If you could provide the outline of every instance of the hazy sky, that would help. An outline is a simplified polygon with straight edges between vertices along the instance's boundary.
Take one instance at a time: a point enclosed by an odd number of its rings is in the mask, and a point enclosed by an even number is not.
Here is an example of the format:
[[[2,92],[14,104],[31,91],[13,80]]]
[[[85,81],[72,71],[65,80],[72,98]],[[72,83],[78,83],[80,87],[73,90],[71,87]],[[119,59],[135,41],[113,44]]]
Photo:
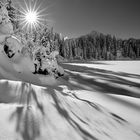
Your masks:
[[[45,12],[51,14],[47,17],[52,21],[52,25],[54,28],[54,30],[60,33],[65,36],[72,37],[76,37],[81,35],[86,34],[94,30],[104,33],[109,33],[118,37],[125,38],[131,37],[140,38],[140,0],[37,0],[41,2],[42,2],[42,8],[49,7]]]

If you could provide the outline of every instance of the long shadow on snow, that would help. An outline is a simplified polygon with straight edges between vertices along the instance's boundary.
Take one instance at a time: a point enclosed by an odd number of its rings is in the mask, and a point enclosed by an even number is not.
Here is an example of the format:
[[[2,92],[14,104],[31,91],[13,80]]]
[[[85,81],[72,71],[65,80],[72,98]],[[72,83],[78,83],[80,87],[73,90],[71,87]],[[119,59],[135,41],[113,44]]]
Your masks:
[[[16,119],[16,124],[15,131],[20,134],[21,138],[24,140],[34,140],[39,137],[41,132],[40,131],[40,125],[38,117],[38,113],[36,113],[37,111],[40,112],[40,113],[43,117],[45,114],[43,106],[39,101],[37,95],[37,94],[30,84],[26,83],[22,83],[21,86],[21,92],[19,100],[19,105],[22,104],[20,105],[22,106],[17,106],[15,110],[11,115],[9,119],[10,121],[14,121],[12,120]],[[33,102],[34,102],[34,106],[30,103]],[[35,109],[34,108],[35,106]]]
[[[66,120],[75,131],[77,133],[81,136],[83,140],[91,139],[93,140],[97,140],[97,139],[94,135],[94,131],[93,133],[81,125],[82,124],[83,124],[90,128],[93,124],[91,124],[90,119],[94,119],[92,118],[86,118],[81,115],[79,116],[77,111],[73,109],[75,108],[79,108],[80,109],[77,105],[74,104],[73,108],[69,107],[71,106],[71,100],[67,100],[67,98],[73,98],[79,102],[80,102],[87,105],[88,107],[93,109],[93,112],[89,112],[92,114],[93,113],[96,117],[96,113],[99,112],[103,115],[104,115],[107,113],[105,109],[101,106],[93,102],[87,101],[89,100],[79,98],[76,94],[71,92],[72,93],[68,93],[70,94],[63,92],[63,88],[62,88],[58,86],[54,88],[50,87],[48,87],[45,89],[45,93],[50,96],[53,100],[54,102],[53,104],[57,111],[60,116]],[[110,113],[110,119],[112,119],[122,125],[123,125],[128,122],[116,114]],[[102,122],[102,121],[98,123],[99,127],[101,127],[100,125],[106,126],[107,125]],[[74,115],[76,118],[75,120],[72,116]],[[59,91],[59,93],[57,92],[55,91]],[[64,84],[68,82],[63,83]],[[108,137],[110,137],[109,134]],[[79,122],[80,120],[80,124]]]
[[[93,68],[89,68],[81,66],[74,66],[66,64],[62,64],[63,67],[67,70],[71,70],[67,72],[69,77],[73,79],[79,84],[76,85],[72,83],[70,83],[74,86],[78,86],[79,85],[79,88],[82,88],[82,86],[80,86],[80,84],[85,85],[86,85],[91,88],[98,91],[103,93],[107,93],[119,95],[124,95],[132,97],[140,98],[140,94],[138,94],[134,92],[128,90],[120,87],[121,86],[115,86],[115,84],[121,84],[126,86],[140,88],[140,84],[138,83],[132,82],[128,80],[118,77],[119,76],[123,76],[127,77],[126,75],[130,75],[128,74],[126,74],[118,73],[110,71],[98,69]],[[83,77],[82,74],[82,73],[92,76],[92,78]],[[129,77],[133,77],[135,76],[138,80],[140,76],[140,75],[132,75],[131,73],[131,76],[127,76]],[[72,72],[80,72],[81,74],[77,74]],[[102,80],[106,81],[106,83],[105,82],[101,82],[98,80]],[[111,82],[113,84],[107,83],[107,82]],[[84,90],[84,85],[83,87]]]
[[[23,140],[35,140],[40,137],[41,133],[40,125],[37,110],[44,117],[47,115],[44,110],[44,104],[41,104],[34,89],[29,84],[23,83],[22,82],[21,89],[21,94],[19,102],[22,106],[17,107],[15,111],[11,114],[10,118],[10,122],[16,119],[16,132],[19,133]],[[89,122],[83,117],[79,115],[77,115],[77,112],[73,110],[76,106],[76,105],[72,108],[68,107],[70,106],[72,102],[70,102],[69,98],[73,98],[85,104],[94,110],[93,114],[95,110],[100,113],[105,114],[103,109],[102,111],[102,107],[87,100],[81,99],[74,93],[72,93],[64,92],[62,86],[61,88],[61,84],[66,85],[71,88],[72,87],[75,88],[75,86],[71,85],[68,81],[65,80],[61,83],[55,87],[47,87],[42,94],[46,96],[51,97],[54,103],[52,104],[56,109],[59,115],[66,120],[71,127],[75,130],[75,132],[79,134],[83,140],[89,139],[96,140],[98,139],[87,129],[80,124],[83,124],[90,128],[90,125],[94,125]],[[123,123],[127,122],[122,118],[114,114],[110,114],[110,117],[123,125]],[[36,111],[35,112],[32,106],[32,100],[34,103]],[[106,125],[102,122],[100,122],[99,126],[102,125]],[[75,119],[71,116],[74,116],[78,119]],[[59,91],[58,93],[55,91]],[[49,100],[45,100],[48,101],[49,103]],[[24,96],[27,95],[27,97]],[[68,103],[67,101],[68,98]]]
[[[22,83],[20,88],[21,92],[19,100],[19,105],[21,105],[22,106],[17,106],[15,110],[10,116],[9,120],[12,121],[16,120],[16,124],[15,131],[21,136],[22,140],[35,140],[41,136],[41,124],[39,123],[40,121],[38,117],[38,113],[36,112],[40,112],[41,116],[45,117],[47,115],[44,110],[44,104],[41,104],[41,103],[38,98],[36,91],[31,87],[33,86],[27,83]],[[50,87],[48,86],[45,90],[44,88],[45,93],[38,93],[40,94],[44,94],[46,95],[42,97],[48,96],[52,98],[54,102],[54,106],[58,112],[58,114],[64,118],[73,128],[82,138],[84,140],[88,138],[88,139],[97,140],[97,138],[90,132],[81,126],[77,121],[73,119],[69,113],[69,109],[68,111],[64,106],[63,108],[63,102],[60,101],[60,99],[62,100],[63,98],[68,96],[72,98],[75,98],[80,101],[87,103],[89,106],[98,111],[101,111],[99,107],[95,104],[85,100],[83,100],[79,98],[74,95],[63,92],[63,88],[59,87],[59,85],[55,87]],[[70,111],[80,122],[86,124],[84,125],[88,125],[87,122],[78,116],[72,111]],[[57,95],[56,91],[58,91],[62,94],[58,95]],[[70,85],[66,82],[68,85],[66,86],[69,86]],[[34,109],[35,106],[35,111]]]
[[[76,60],[78,61],[75,60],[70,62],[65,62],[65,64],[74,63],[87,64],[94,64],[107,65],[111,65],[113,64],[108,64],[103,62],[97,61],[87,61],[89,62],[85,61],[81,61],[80,59],[80,61]]]
[[[93,134],[89,132],[84,128],[75,120],[72,118],[70,114],[72,113],[80,122],[85,124],[88,125],[88,123],[84,120],[82,119],[78,116],[71,110],[66,108],[63,104],[63,100],[62,102],[63,97],[68,96],[72,97],[70,98],[76,98],[76,95],[75,97],[71,94],[72,95],[66,95],[68,94],[64,93],[62,88],[58,87],[54,88],[50,87],[47,87],[45,90],[46,94],[48,94],[52,98],[54,102],[54,106],[59,114],[61,116],[69,123],[82,138],[84,140],[88,139],[97,140],[97,138],[93,136]],[[89,102],[85,100],[84,103],[85,101],[88,105],[97,110],[100,111],[100,108],[93,103]],[[55,92],[57,91],[55,90],[60,91],[61,94],[59,96],[58,93]],[[77,97],[77,99],[82,101],[82,100]]]
[[[82,72],[87,73],[93,75],[94,73],[98,74],[96,73],[105,74],[103,73],[107,74],[112,75],[110,74],[117,76],[121,76],[131,78],[135,78],[140,79],[140,75],[136,74],[127,73],[121,72],[115,72],[107,70],[95,68],[91,68],[84,66],[69,65],[69,63],[64,63],[60,65],[65,69],[67,69],[73,71]],[[95,63],[90,63],[93,64]]]

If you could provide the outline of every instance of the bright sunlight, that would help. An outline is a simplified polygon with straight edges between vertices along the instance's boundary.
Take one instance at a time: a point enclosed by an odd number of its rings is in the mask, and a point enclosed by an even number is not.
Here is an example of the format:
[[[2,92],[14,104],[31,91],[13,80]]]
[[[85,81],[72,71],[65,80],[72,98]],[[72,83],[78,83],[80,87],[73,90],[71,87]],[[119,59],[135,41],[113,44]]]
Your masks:
[[[30,24],[35,24],[37,21],[37,13],[35,11],[31,11],[27,13],[26,13],[25,17],[26,21]]]
[[[42,10],[41,5],[42,4],[38,4],[37,1],[38,0],[32,1],[34,2],[30,1],[24,0],[24,5],[26,6],[21,6],[20,13],[21,13],[20,17],[22,28],[24,28],[31,31],[34,29],[35,29],[39,26],[37,25],[43,24],[44,18],[45,18],[46,22],[47,20],[46,16],[49,14],[43,14],[43,12],[45,12],[47,8],[48,7],[43,8]]]

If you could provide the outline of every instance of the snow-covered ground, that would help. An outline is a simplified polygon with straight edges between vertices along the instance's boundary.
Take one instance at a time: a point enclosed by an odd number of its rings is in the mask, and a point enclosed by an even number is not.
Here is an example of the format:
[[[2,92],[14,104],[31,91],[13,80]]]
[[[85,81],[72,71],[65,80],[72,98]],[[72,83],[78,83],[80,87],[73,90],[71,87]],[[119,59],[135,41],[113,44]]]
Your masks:
[[[4,80],[0,80],[0,111],[1,115],[0,120],[0,140],[59,140],[57,139],[64,140],[140,140],[140,67],[140,61],[92,61],[94,62],[80,63],[66,63],[61,65],[66,70],[66,75],[63,79],[58,79],[58,84],[54,86],[50,86],[42,87],[33,85],[29,89],[29,85],[25,83]],[[3,72],[0,67],[1,76]]]

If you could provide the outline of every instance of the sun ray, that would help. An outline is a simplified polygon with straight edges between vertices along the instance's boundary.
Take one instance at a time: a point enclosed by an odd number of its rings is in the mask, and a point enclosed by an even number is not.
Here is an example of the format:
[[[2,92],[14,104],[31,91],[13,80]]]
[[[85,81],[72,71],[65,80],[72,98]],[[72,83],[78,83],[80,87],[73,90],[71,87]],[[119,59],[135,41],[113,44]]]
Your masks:
[[[46,17],[50,14],[46,13],[48,14],[44,14],[46,11],[47,7],[42,9],[41,10],[41,5],[43,4],[39,3],[38,4],[38,0],[34,0],[33,2],[29,1],[27,3],[27,0],[24,0],[24,7],[22,4],[20,7],[20,11],[19,9],[20,13],[19,17],[20,19],[20,24],[22,25],[22,29],[26,28],[29,31],[31,31],[37,28],[37,26],[42,25],[45,20],[46,19],[48,19],[44,17]]]
[[[35,11],[36,10],[37,2],[36,0],[33,7],[33,11]]]

